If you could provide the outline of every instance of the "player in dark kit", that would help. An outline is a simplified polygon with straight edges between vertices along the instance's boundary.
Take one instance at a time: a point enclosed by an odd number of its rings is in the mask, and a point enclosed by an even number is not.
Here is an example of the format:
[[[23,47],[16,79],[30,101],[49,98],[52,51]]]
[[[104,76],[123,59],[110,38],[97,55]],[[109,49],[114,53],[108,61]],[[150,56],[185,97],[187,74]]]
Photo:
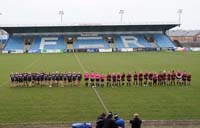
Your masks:
[[[64,87],[67,86],[67,73],[63,73],[63,85]]]
[[[67,74],[68,85],[72,86],[72,74],[73,73],[69,72]]]
[[[140,72],[138,78],[139,76],[139,85],[142,86],[143,82],[143,74],[144,73]]]
[[[153,73],[151,72],[149,73],[148,74],[148,80],[149,78],[148,83],[150,86],[153,84]]]
[[[132,77],[130,72],[126,75],[127,81],[127,86],[131,86],[131,77]]]
[[[28,86],[28,87],[32,87],[32,82],[33,78],[32,80],[32,75],[33,74],[29,73],[27,74]]]
[[[173,70],[171,74],[171,85],[175,85],[176,83],[175,82],[176,78],[176,74],[174,70]]]
[[[102,72],[100,75],[101,85],[101,87],[104,87],[104,74]]]
[[[162,73],[160,73],[162,72],[158,73],[158,85],[162,85]]]
[[[158,75],[159,74],[155,73],[153,75],[153,84],[154,86],[158,84],[157,82],[158,80]]]
[[[111,88],[111,74],[109,72],[106,77],[107,79],[107,87],[110,86]]]
[[[122,73],[121,78],[121,82],[123,87],[125,84],[125,77],[126,77],[125,73]]]
[[[53,71],[52,76],[52,85],[53,87],[56,83],[56,75]]]
[[[133,79],[134,79],[133,83],[134,85],[138,85],[138,74],[135,72],[133,75]]]
[[[162,73],[162,84],[165,85],[166,85],[166,77],[167,79],[166,72],[164,70]]]
[[[48,76],[48,81],[49,87],[52,87],[52,74],[49,73]]]
[[[167,85],[170,85],[171,83],[171,73],[169,72],[165,75],[167,75]]]
[[[73,85],[76,86],[77,74],[74,72],[72,75],[72,77]]]
[[[79,71],[77,74],[77,86],[80,87],[80,83],[82,79],[82,75]]]
[[[113,73],[112,76],[112,86],[116,86],[117,84],[117,77],[116,73]]]
[[[57,71],[55,77],[56,75],[56,86],[58,86],[59,85],[60,77],[58,72]]]
[[[117,78],[117,86],[121,86],[121,74],[119,72],[116,74]]]
[[[186,85],[187,77],[187,76],[186,72],[183,72],[182,75],[182,85]]]
[[[148,73],[146,71],[144,74],[144,86],[147,86],[148,82]]]

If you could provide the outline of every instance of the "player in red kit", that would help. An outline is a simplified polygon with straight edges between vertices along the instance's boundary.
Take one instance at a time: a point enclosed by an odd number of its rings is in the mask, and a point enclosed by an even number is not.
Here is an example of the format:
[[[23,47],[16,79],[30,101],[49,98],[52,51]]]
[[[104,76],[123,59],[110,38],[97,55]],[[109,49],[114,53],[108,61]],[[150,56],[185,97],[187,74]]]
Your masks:
[[[111,73],[108,73],[106,77],[107,81],[107,87],[110,86],[111,88]]]
[[[122,86],[126,85],[125,84],[125,75],[126,77],[125,73],[122,73],[121,78]]]
[[[143,73],[141,71],[139,74],[139,85],[142,86],[143,82]]]
[[[186,76],[187,80],[187,85],[190,85],[191,81],[191,74],[189,73],[187,73],[187,78]]]
[[[153,84],[153,73],[151,72],[149,73],[148,74],[148,80],[149,78],[148,83],[150,86]]]
[[[127,77],[127,86],[131,86],[131,77],[132,77],[130,72],[129,72],[126,77]]]
[[[117,76],[117,86],[121,86],[121,75],[118,71]]]
[[[176,83],[175,84],[176,74],[174,70],[173,70],[171,74],[171,85],[175,85]]]
[[[116,73],[113,73],[112,76],[112,86],[116,86],[117,84],[117,77]]]
[[[148,80],[148,73],[146,73],[148,72],[144,73],[144,86],[147,86]]]
[[[133,82],[134,85],[138,85],[138,75],[136,71],[133,76],[134,81]]]
[[[102,72],[100,75],[101,85],[101,87],[104,87],[104,74]]]
[[[167,85],[170,85],[171,83],[171,73],[169,72],[167,73],[166,74],[167,80],[166,84],[167,82]]]

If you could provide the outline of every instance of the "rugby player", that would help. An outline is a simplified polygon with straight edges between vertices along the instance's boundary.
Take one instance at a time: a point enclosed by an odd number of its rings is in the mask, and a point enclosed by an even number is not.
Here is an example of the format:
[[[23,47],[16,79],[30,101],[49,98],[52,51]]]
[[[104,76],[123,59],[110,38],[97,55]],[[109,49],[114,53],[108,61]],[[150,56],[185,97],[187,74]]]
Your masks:
[[[77,74],[77,86],[80,87],[80,84],[82,79],[82,75],[79,71]]]
[[[144,75],[144,86],[147,86],[148,82],[148,74],[149,76],[148,72],[145,72]]]
[[[68,85],[72,86],[72,74],[73,73],[69,72],[67,74],[67,79]]]
[[[117,86],[120,86],[121,88],[121,74],[119,72],[116,74],[117,80]]]
[[[132,77],[130,72],[126,75],[127,81],[127,86],[131,86],[131,77]]]
[[[191,79],[191,74],[189,73],[187,73],[187,85],[190,85]]]
[[[88,87],[89,83],[88,84],[89,78],[89,73],[87,71],[84,75],[85,86]]]
[[[90,75],[91,87],[92,87],[96,86],[94,84],[95,77],[95,74],[92,70],[92,73]]]
[[[141,71],[138,76],[139,80],[139,85],[142,86],[143,82],[143,73]]]
[[[72,75],[73,86],[76,86],[77,85],[76,80],[77,82],[77,75],[74,71]]]
[[[112,85],[114,88],[117,84],[117,80],[116,82],[117,79],[117,77],[116,73],[113,73],[112,76]]]
[[[109,72],[106,77],[107,79],[107,87],[110,86],[111,88],[111,77],[112,77],[110,72]]]
[[[99,85],[100,80],[100,76],[98,72],[95,74],[95,78],[96,84],[95,83],[96,87],[99,87],[100,83]]]
[[[133,75],[133,79],[134,79],[133,83],[134,85],[138,85],[138,75],[136,71]]]
[[[104,87],[104,74],[102,72],[100,75],[101,85],[101,87]]]
[[[125,84],[125,77],[126,77],[125,73],[122,73],[121,78],[122,86],[126,85]]]

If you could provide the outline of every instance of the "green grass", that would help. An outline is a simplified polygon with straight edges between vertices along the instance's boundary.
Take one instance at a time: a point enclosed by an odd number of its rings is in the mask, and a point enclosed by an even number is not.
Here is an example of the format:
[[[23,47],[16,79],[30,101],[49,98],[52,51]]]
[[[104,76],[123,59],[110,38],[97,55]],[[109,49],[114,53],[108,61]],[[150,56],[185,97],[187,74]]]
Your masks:
[[[76,53],[77,59],[73,53],[59,54],[0,54],[0,123],[11,123],[34,122],[58,122],[87,121],[96,120],[98,114],[105,111],[92,88],[87,88],[83,86],[80,88],[71,87],[61,88],[42,88],[38,87],[34,88],[9,88],[9,76],[10,72],[37,72],[70,71],[83,72],[83,70],[78,62],[79,61],[87,71],[94,71],[106,73],[110,71],[115,72],[153,71],[168,70],[185,70],[192,73],[192,86],[174,86],[152,87],[136,87],[110,88],[97,88],[97,90],[108,109],[113,112],[116,112],[125,119],[130,119],[133,113],[137,112],[141,115],[142,119],[165,119],[169,120],[188,119],[200,119],[200,83],[199,79],[200,75],[200,53],[196,52],[185,53],[177,52],[139,52],[135,53]]]

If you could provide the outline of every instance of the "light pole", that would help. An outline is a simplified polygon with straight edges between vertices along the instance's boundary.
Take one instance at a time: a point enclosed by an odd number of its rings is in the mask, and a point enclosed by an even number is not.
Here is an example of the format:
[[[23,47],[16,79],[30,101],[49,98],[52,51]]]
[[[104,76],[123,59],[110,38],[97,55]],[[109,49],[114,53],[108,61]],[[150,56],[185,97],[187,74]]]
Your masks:
[[[121,15],[120,22],[122,23],[123,18],[124,10],[120,10],[119,13]]]
[[[61,24],[62,24],[64,12],[62,9],[60,12],[59,10],[59,14],[61,17]]]
[[[180,28],[181,22],[181,18],[183,11],[183,9],[178,9],[177,14],[178,12],[179,17],[178,21],[179,25]]]

